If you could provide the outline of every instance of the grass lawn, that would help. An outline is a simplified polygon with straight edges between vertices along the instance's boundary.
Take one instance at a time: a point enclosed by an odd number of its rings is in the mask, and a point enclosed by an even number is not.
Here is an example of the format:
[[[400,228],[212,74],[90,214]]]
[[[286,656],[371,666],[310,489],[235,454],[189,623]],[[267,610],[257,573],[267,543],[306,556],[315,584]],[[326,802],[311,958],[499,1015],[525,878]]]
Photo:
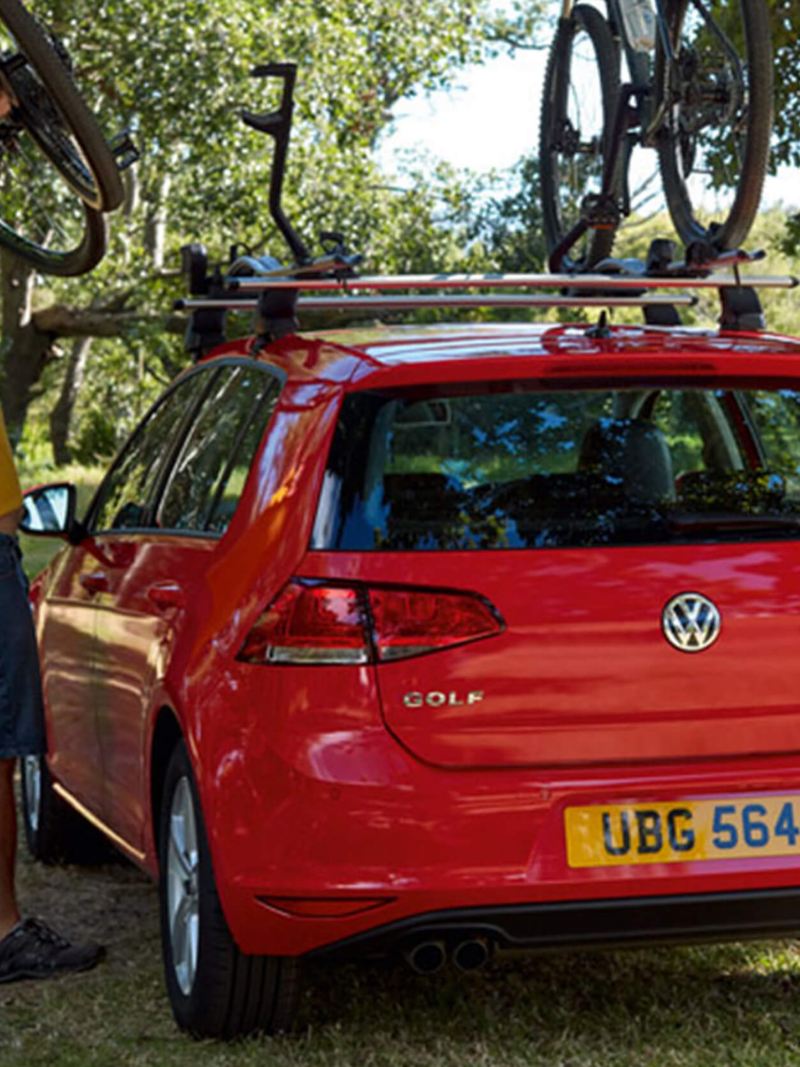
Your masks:
[[[417,977],[405,968],[356,967],[310,970],[297,1033],[277,1039],[254,1039],[231,1045],[196,1042],[179,1033],[172,1021],[162,984],[155,889],[142,875],[124,863],[91,869],[39,867],[22,856],[20,887],[27,910],[46,915],[73,936],[90,936],[108,945],[108,959],[91,974],[45,982],[0,986],[0,1067],[136,1067],[168,1065],[217,1067],[599,1067],[795,1067],[800,1063],[800,953],[794,944],[779,943],[498,959],[479,974],[461,975],[449,970],[430,978]]]

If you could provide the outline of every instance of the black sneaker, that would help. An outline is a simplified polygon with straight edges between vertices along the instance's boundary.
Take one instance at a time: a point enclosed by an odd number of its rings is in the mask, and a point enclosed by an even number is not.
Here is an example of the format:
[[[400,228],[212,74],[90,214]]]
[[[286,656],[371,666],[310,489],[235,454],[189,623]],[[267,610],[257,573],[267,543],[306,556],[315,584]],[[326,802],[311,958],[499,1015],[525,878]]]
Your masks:
[[[104,955],[104,949],[96,944],[73,945],[40,920],[30,918],[20,921],[0,942],[0,983],[26,978],[35,979],[46,978],[69,972],[78,972],[90,969],[96,965]]]

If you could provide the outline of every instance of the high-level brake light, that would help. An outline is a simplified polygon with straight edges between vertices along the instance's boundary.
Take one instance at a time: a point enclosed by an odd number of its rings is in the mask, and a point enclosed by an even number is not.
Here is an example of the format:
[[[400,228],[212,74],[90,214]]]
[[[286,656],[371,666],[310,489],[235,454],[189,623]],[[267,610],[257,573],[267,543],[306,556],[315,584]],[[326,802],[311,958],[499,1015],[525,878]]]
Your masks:
[[[361,664],[392,661],[424,654],[497,635],[505,628],[500,616],[486,600],[473,593],[390,587],[328,584],[293,578],[256,621],[236,658],[246,662],[264,664]]]

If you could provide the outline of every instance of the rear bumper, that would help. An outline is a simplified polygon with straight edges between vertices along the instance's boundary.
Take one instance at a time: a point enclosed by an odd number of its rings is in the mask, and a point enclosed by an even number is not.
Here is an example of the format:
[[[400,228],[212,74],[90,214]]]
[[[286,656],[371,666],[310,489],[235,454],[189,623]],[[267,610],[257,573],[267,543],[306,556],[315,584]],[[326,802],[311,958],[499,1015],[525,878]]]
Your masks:
[[[253,954],[348,956],[406,949],[410,942],[433,938],[454,941],[482,937],[500,948],[546,950],[579,946],[715,940],[794,934],[800,930],[800,840],[795,854],[586,869],[570,868],[565,851],[564,811],[569,805],[698,797],[760,796],[790,792],[800,797],[800,767],[783,760],[671,771],[653,768],[647,776],[620,769],[580,782],[532,780],[530,773],[450,775],[419,766],[400,788],[295,778],[276,804],[263,796],[237,806],[240,848],[233,850],[229,824],[219,840],[218,886],[228,922],[241,949]],[[274,784],[277,773],[260,778]]]
[[[475,938],[484,939],[500,950],[553,951],[577,948],[609,948],[648,944],[677,944],[794,936],[800,931],[800,888],[764,891],[635,898],[627,900],[604,900],[448,910],[428,913],[381,926],[311,952],[310,957],[340,962],[366,955],[405,952],[420,942],[440,940],[450,945]]]

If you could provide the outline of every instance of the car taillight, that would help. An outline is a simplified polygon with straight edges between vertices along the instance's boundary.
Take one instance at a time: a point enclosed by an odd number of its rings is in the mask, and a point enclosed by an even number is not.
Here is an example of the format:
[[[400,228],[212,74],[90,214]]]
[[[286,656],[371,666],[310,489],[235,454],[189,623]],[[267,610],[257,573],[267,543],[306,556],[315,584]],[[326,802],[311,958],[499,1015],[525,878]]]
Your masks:
[[[277,598],[258,619],[248,635],[237,658],[248,662],[340,664],[357,664],[370,662],[370,649],[362,597],[357,588],[307,584],[291,581]]]
[[[379,661],[397,660],[488,637],[501,632],[504,625],[485,601],[473,594],[406,589],[376,588],[369,590],[377,657]]]
[[[444,591],[337,585],[293,579],[258,619],[246,638],[236,658],[251,663],[299,664],[359,664],[389,661],[420,655],[499,634],[504,628],[502,620],[487,602],[475,594]]]

